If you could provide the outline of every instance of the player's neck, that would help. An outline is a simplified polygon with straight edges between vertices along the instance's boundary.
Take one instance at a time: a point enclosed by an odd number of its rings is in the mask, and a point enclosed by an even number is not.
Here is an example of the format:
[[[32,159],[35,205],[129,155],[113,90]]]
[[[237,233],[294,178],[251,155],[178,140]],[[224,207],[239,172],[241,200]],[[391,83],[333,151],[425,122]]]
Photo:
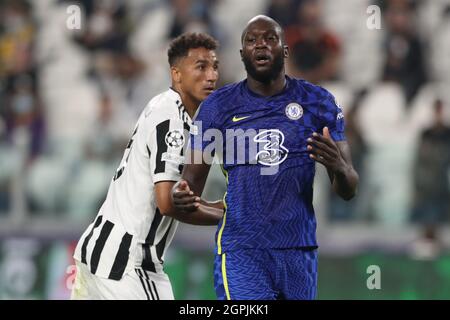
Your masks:
[[[248,75],[247,76],[247,84],[249,89],[253,92],[259,95],[267,97],[275,95],[283,91],[285,87],[286,83],[285,73],[282,71],[278,77],[268,82],[261,82],[255,79]]]
[[[174,90],[180,95],[182,103],[186,111],[192,119],[196,112],[200,104],[200,101],[198,101],[192,97],[193,96],[187,94],[177,86],[172,84],[172,89]]]
[[[181,99],[182,97],[182,102],[185,108],[191,119],[193,118],[200,104],[200,102],[196,100],[194,100],[187,96],[183,96],[182,94]]]

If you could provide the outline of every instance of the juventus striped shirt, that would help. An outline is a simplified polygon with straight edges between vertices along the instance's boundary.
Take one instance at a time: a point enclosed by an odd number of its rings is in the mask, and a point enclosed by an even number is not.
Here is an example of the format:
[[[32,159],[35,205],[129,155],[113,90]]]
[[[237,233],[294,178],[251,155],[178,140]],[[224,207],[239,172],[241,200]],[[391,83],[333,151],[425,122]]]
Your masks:
[[[154,186],[159,181],[179,181],[184,161],[183,150],[192,121],[182,104],[180,96],[176,91],[170,89],[151,100],[142,113],[135,127],[120,164],[110,184],[106,198],[96,217],[83,234],[76,247],[74,258],[87,265],[92,273],[100,277],[118,280],[137,266],[152,272],[162,273],[165,253],[173,238],[178,222],[170,217],[161,215],[155,203]]]

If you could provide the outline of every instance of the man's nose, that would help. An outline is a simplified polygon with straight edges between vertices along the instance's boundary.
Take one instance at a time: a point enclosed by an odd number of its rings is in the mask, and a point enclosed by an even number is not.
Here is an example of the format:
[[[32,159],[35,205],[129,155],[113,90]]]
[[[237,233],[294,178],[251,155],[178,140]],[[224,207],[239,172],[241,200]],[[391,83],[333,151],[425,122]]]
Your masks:
[[[262,48],[267,46],[267,44],[266,40],[262,37],[258,38],[256,40],[256,48]]]
[[[217,69],[211,68],[210,68],[207,73],[206,76],[206,80],[210,82],[214,82],[217,81],[218,77],[218,73]]]

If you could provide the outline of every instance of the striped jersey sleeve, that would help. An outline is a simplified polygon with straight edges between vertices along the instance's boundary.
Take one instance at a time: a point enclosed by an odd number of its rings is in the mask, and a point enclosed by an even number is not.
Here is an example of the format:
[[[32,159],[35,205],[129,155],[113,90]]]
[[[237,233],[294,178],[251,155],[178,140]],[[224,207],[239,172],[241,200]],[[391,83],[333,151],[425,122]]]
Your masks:
[[[169,118],[158,122],[152,131],[148,140],[147,149],[150,161],[150,172],[154,183],[161,181],[178,181],[181,173],[184,161],[183,153],[183,148],[186,142],[186,125],[182,120],[175,118]]]

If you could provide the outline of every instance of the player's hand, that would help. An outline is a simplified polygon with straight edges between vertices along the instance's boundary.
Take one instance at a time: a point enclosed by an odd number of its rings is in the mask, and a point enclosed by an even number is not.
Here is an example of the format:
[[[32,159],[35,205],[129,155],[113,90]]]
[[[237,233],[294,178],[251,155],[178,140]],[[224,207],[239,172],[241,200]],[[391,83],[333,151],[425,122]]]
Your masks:
[[[193,212],[199,207],[200,203],[200,197],[194,195],[194,194],[190,189],[188,184],[186,180],[181,180],[176,183],[172,189],[172,201],[174,206],[178,211],[189,212]]]
[[[315,132],[311,137],[307,139],[308,144],[307,149],[310,153],[310,157],[316,161],[322,164],[330,170],[334,172],[342,171],[345,167],[346,163],[339,150],[338,146],[332,138],[327,127],[324,127],[323,132],[323,136]]]

